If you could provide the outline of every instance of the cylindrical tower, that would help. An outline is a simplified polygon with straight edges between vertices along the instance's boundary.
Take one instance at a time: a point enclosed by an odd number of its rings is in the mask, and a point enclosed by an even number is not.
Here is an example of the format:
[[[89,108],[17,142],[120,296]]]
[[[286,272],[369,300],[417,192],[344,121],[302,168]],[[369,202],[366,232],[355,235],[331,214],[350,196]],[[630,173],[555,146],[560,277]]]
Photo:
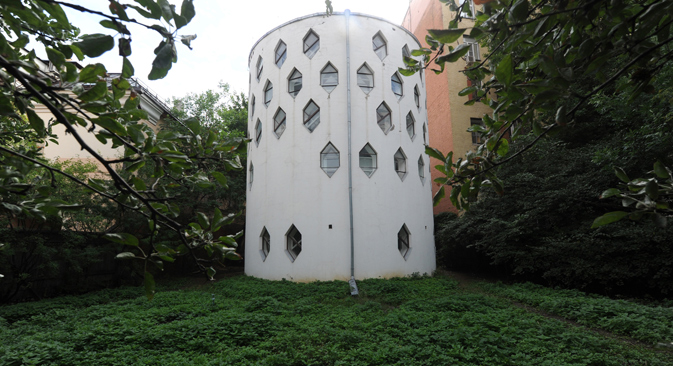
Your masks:
[[[250,55],[249,133],[252,139],[248,146],[245,266],[246,274],[263,278],[301,281],[402,276],[414,273],[431,273],[435,268],[435,256],[429,159],[424,151],[427,140],[426,94],[421,72],[409,77],[400,76],[398,68],[404,66],[403,55],[409,56],[409,50],[420,48],[418,40],[408,31],[383,19],[347,11],[329,16],[320,13],[293,20],[270,31],[253,46]]]

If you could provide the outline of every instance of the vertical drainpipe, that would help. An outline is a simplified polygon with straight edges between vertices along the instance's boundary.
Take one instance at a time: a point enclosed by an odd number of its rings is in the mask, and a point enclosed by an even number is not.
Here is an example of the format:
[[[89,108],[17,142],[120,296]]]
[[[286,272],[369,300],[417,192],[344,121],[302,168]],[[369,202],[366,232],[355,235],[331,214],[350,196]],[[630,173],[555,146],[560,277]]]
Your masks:
[[[351,82],[350,73],[351,69],[350,62],[350,34],[349,30],[350,14],[350,9],[345,9],[346,29],[346,51],[347,65],[346,69],[347,91],[347,115],[348,137],[348,173],[349,195],[350,230],[350,253],[351,277],[349,281],[352,296],[355,296],[359,294],[356,282],[354,276],[354,237],[353,202],[353,196],[352,192],[353,188],[352,181],[352,161],[351,116]]]

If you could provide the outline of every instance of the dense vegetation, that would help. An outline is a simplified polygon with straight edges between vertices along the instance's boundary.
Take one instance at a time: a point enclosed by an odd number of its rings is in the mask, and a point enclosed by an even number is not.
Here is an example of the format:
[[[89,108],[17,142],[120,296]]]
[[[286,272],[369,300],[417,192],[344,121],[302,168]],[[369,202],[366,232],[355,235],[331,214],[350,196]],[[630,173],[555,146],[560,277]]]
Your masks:
[[[441,277],[421,277],[385,280],[367,280],[359,282],[361,297],[350,297],[348,283],[339,281],[310,283],[274,282],[241,276],[227,279],[201,288],[159,292],[149,303],[138,288],[126,288],[10,306],[0,307],[0,365],[78,365],[89,364],[126,365],[136,364],[159,365],[515,365],[673,365],[673,355],[665,349],[654,351],[529,311],[502,297],[458,287],[456,281]],[[602,308],[627,315],[634,310],[648,307],[622,301],[617,309],[611,300],[603,299],[593,304],[597,312]],[[551,290],[547,293],[528,287],[514,289],[523,295],[553,298],[566,295]],[[658,326],[666,330],[644,340],[651,343],[671,341],[670,321]],[[648,325],[646,318],[632,317],[631,322],[639,326]],[[670,310],[653,308],[657,312],[670,319]],[[597,299],[574,293],[576,299]],[[495,286],[493,292],[502,293],[502,289]],[[594,326],[604,326],[599,320]],[[490,291],[487,286],[479,291]]]
[[[497,173],[505,182],[503,196],[483,189],[479,201],[472,204],[469,211],[460,217],[445,215],[438,218],[437,231],[438,252],[441,264],[456,269],[486,269],[493,263],[503,273],[521,275],[528,279],[604,293],[626,293],[640,295],[670,296],[673,290],[673,227],[660,228],[650,220],[632,221],[624,220],[596,229],[591,228],[594,218],[621,207],[621,201],[614,198],[599,200],[602,191],[619,183],[612,167],[620,165],[629,176],[640,176],[652,169],[652,162],[658,159],[669,165],[673,162],[673,136],[669,133],[673,128],[673,111],[670,101],[673,96],[673,68],[667,67],[655,81],[656,93],[629,100],[629,90],[611,89],[592,98],[591,103],[577,112],[575,125],[560,129],[555,136],[540,140],[531,150],[517,158],[514,163],[499,167]],[[512,144],[513,151],[524,148],[532,137],[523,137]]]

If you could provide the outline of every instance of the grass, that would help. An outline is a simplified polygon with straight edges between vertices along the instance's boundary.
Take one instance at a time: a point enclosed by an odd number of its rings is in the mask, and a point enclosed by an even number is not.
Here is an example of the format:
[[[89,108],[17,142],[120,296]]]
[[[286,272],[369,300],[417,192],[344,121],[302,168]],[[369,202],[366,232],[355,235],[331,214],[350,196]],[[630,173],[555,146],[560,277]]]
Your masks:
[[[672,353],[622,341],[514,306],[503,290],[508,287],[479,288],[481,292],[458,288],[456,281],[443,277],[425,277],[359,281],[360,297],[352,298],[346,282],[319,282],[307,284],[267,281],[239,275],[197,289],[160,291],[150,303],[139,288],[109,290],[85,295],[0,307],[0,365],[651,365],[673,365]],[[522,287],[514,291],[535,294],[541,289]],[[593,299],[577,293],[578,298]]]

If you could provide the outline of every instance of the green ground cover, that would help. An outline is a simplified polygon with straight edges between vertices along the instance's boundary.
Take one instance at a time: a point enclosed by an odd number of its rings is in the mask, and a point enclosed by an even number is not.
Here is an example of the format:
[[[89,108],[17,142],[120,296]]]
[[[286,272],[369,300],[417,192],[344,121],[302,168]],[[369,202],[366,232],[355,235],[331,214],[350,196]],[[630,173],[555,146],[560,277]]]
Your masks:
[[[348,283],[335,281],[306,284],[268,281],[239,276],[196,288],[160,292],[149,303],[139,288],[111,290],[85,295],[0,307],[0,365],[339,365],[673,365],[672,352],[622,341],[563,321],[549,318],[515,305],[503,294],[492,295],[480,285],[476,290],[457,286],[457,282],[446,277],[359,281],[361,297],[350,297]],[[520,287],[515,291],[536,293],[536,288]]]

